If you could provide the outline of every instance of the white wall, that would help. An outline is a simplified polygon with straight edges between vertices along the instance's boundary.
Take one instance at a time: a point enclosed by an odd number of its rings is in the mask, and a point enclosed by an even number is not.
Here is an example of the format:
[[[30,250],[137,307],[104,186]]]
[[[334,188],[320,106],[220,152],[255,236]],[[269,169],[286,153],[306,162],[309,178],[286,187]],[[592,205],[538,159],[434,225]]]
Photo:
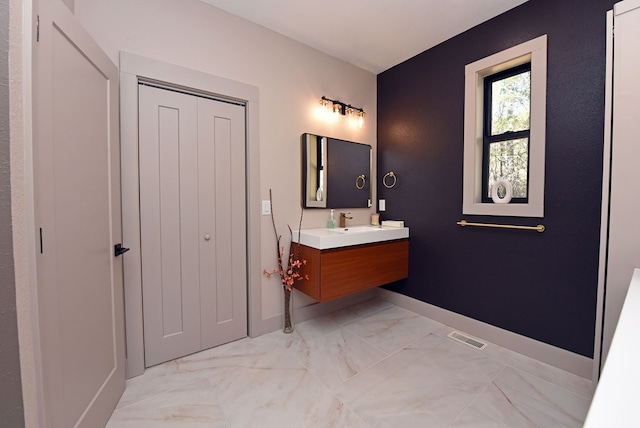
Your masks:
[[[306,131],[376,146],[376,75],[324,54],[262,27],[239,18],[196,0],[75,0],[75,13],[85,27],[117,65],[120,50],[198,70],[258,87],[260,106],[260,199],[268,199],[269,189],[273,189],[274,207],[279,232],[286,237],[288,233],[287,224],[297,228],[300,211],[300,135]],[[323,95],[363,108],[368,112],[364,129],[352,129],[343,121],[332,124],[322,123],[315,115],[319,98]],[[280,316],[282,303],[278,279],[262,277],[262,319]],[[262,268],[273,268],[276,263],[275,237],[272,230],[270,217],[263,216],[261,226],[261,240]],[[325,226],[328,210],[306,210],[303,228]],[[370,209],[349,210],[355,214],[357,224],[368,222]],[[307,305],[312,300],[296,295],[296,306]]]
[[[279,230],[284,233],[287,223],[297,225],[299,211],[300,171],[299,136],[305,131],[376,145],[376,77],[370,73],[320,53],[263,28],[234,17],[196,0],[64,0],[117,65],[118,51],[123,50],[203,71],[256,86],[260,89],[261,199],[267,199],[269,188],[273,188]],[[37,386],[40,375],[35,270],[30,254],[35,254],[32,204],[31,133],[31,70],[32,0],[10,0],[9,32],[10,150],[12,229],[21,372],[26,427],[42,426],[43,411]],[[313,110],[321,95],[337,98],[365,109],[368,114],[364,130],[352,130],[342,124],[326,125],[314,119]],[[262,278],[262,318],[280,316],[281,291],[276,281]],[[275,247],[269,217],[262,217],[261,250],[263,267],[275,265]],[[325,225],[327,211],[305,212],[304,228]],[[358,222],[367,221],[369,210],[353,210]],[[297,306],[308,304],[309,300],[298,298]]]

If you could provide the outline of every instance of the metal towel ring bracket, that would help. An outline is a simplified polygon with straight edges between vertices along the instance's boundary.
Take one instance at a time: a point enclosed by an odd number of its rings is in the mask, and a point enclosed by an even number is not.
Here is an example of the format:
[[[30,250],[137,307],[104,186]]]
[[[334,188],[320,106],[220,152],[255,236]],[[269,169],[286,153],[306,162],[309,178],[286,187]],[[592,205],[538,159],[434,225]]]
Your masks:
[[[385,187],[388,188],[392,188],[396,185],[397,181],[397,177],[393,171],[390,171],[384,175],[382,182]],[[390,184],[388,182],[388,177],[392,178],[391,179]]]
[[[356,179],[356,185],[357,189],[361,190],[364,189],[364,188],[366,184],[366,177],[363,173],[363,175],[359,175]]]

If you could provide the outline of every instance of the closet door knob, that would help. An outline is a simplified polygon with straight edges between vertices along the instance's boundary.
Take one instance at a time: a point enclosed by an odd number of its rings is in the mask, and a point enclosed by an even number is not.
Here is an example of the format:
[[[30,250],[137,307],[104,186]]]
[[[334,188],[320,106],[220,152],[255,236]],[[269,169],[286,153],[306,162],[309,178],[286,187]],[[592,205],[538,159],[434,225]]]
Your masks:
[[[204,237],[205,241],[209,241],[211,238],[212,237],[208,234],[204,235]]]

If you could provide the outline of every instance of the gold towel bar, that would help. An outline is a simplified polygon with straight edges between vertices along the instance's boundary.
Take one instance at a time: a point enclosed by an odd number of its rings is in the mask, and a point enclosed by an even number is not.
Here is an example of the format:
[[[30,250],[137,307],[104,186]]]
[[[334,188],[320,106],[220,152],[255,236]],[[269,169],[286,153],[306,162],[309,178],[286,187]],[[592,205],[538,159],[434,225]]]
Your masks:
[[[545,226],[541,224],[534,226],[505,225],[500,224],[478,223],[470,223],[465,220],[461,220],[455,224],[462,226],[475,226],[480,227],[501,228],[511,229],[530,230],[534,230],[541,233],[545,231]]]

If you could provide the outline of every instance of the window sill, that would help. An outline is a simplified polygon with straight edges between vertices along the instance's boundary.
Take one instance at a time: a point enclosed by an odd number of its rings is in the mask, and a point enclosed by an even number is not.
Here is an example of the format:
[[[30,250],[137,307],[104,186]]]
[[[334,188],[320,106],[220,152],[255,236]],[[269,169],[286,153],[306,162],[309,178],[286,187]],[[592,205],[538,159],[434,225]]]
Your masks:
[[[530,204],[505,204],[483,203],[473,203],[469,204],[463,204],[463,215],[477,215],[500,216],[525,217],[531,217],[544,218],[544,205]]]

